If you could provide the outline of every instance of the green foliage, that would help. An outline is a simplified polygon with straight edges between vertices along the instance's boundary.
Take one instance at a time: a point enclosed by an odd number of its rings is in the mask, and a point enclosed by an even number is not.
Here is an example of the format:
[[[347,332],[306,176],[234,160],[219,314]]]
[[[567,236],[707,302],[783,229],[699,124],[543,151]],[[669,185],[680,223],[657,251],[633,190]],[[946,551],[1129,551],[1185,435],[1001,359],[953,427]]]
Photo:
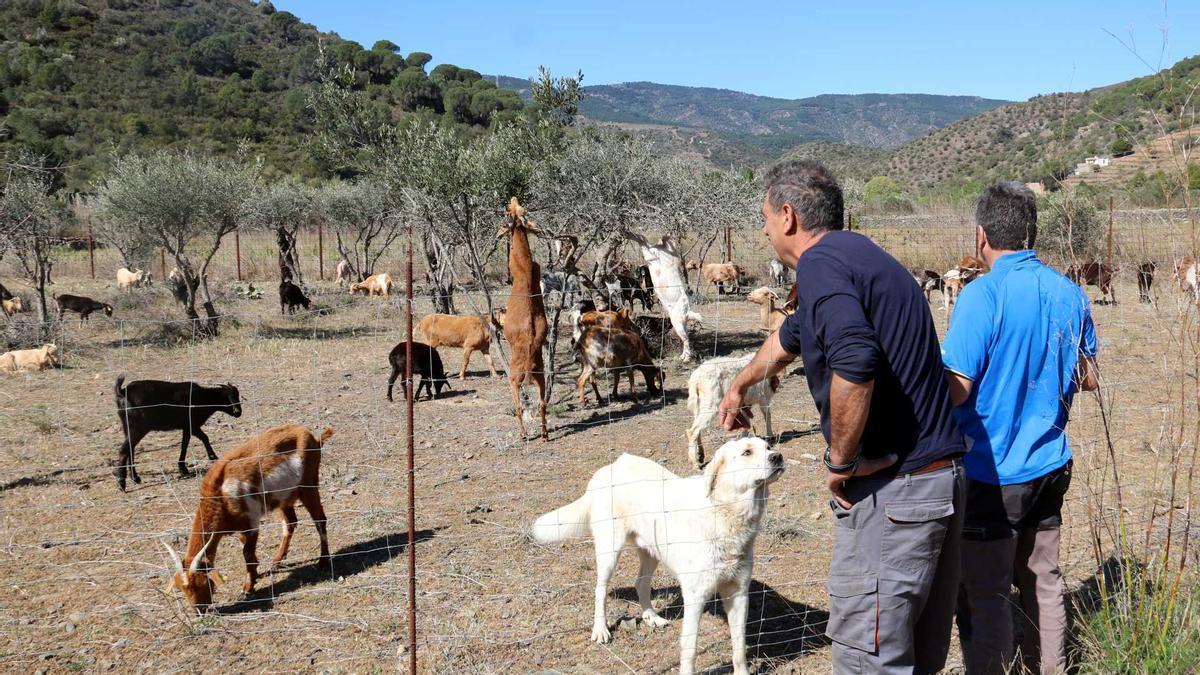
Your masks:
[[[391,41],[386,39],[382,39],[377,41],[376,41],[372,47],[372,51],[382,51],[394,54],[396,54],[400,49],[398,45]]]
[[[1161,170],[1148,174],[1140,169],[1126,182],[1125,191],[1131,202],[1137,206],[1146,207],[1163,207],[1171,205],[1172,199],[1180,193],[1179,181],[1174,180]]]
[[[552,77],[550,71],[544,67],[539,67],[539,76],[532,84],[532,100],[537,109],[547,114],[558,123],[564,126],[574,126],[580,103],[584,97],[582,85],[583,74],[580,70],[575,78],[564,77],[556,79]]]
[[[899,197],[901,194],[901,190],[898,184],[892,179],[886,176],[875,176],[870,179],[863,188],[863,197],[868,201],[876,201]]]
[[[1173,674],[1195,673],[1200,666],[1200,584],[1193,578],[1177,579],[1174,573],[1148,571],[1131,562],[1123,566],[1111,583],[1101,587],[1099,605],[1084,613],[1080,625],[1081,646],[1080,673],[1124,674],[1156,673]]]
[[[1132,153],[1134,147],[1132,142],[1126,137],[1120,136],[1111,143],[1109,147],[1110,152],[1115,156],[1124,156]]]
[[[1071,165],[1065,160],[1060,158],[1048,158],[1042,162],[1037,173],[1035,182],[1040,182],[1044,184],[1048,190],[1056,190],[1060,187],[1061,183],[1070,173],[1072,169]]]
[[[407,68],[416,68],[424,71],[425,66],[432,60],[432,55],[424,52],[411,52],[404,60]]]
[[[49,0],[0,2],[0,115],[4,115],[4,133],[0,135],[0,154],[21,144],[46,157],[47,164],[67,167],[54,181],[72,191],[94,192],[94,180],[111,163],[111,150],[147,152],[177,144],[232,157],[243,143],[250,154],[261,157],[271,173],[326,178],[332,170],[313,150],[314,119],[307,98],[327,65],[346,65],[353,89],[371,92],[373,116],[394,124],[396,109],[443,111],[444,90],[420,80],[407,107],[400,105],[389,86],[403,71],[406,63],[390,41],[382,40],[368,53],[357,44],[317,30],[267,2],[251,2],[109,0],[105,3]],[[485,127],[523,107],[515,98],[481,97],[475,110],[491,114],[473,115],[468,100],[450,120]],[[458,68],[460,84],[473,85],[476,72]],[[327,64],[320,65],[319,41],[327,47]],[[99,13],[88,7],[108,7]]]
[[[1106,229],[1095,191],[1082,189],[1062,190],[1046,194],[1039,198],[1038,209],[1038,230],[1036,246],[1042,252],[1061,261],[1089,260],[1100,256],[1106,245]]]
[[[1200,164],[1196,163],[1189,163],[1186,170],[1187,180],[1187,185],[1189,190],[1200,190]]]

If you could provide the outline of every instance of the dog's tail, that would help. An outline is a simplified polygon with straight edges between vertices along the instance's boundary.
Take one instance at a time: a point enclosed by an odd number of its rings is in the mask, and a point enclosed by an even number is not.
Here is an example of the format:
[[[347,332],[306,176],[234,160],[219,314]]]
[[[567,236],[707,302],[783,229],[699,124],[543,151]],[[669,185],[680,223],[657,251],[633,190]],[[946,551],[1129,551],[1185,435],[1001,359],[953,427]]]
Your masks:
[[[533,524],[532,536],[537,543],[547,544],[561,542],[566,540],[586,537],[589,532],[590,498],[589,494],[585,494],[580,498],[565,506],[540,516]]]

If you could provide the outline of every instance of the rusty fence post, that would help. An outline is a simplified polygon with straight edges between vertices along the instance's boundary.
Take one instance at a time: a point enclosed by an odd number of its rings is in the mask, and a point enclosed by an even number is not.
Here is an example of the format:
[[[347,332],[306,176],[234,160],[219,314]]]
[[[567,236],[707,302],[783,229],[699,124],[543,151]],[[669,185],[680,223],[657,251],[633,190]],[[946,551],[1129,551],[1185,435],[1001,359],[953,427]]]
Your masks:
[[[240,230],[236,229],[234,230],[235,237],[235,245],[236,267],[237,280],[242,282],[242,272],[240,246]]]
[[[94,247],[94,239],[91,227],[89,225],[88,236],[88,248],[91,279],[95,280],[95,270]]]
[[[168,277],[165,269],[165,249],[160,249],[160,278],[164,280]]]
[[[324,279],[323,241],[323,225],[318,221],[318,246],[319,268],[319,280],[323,281]]]
[[[412,227],[410,222],[407,228],[407,237],[408,241],[406,271],[406,361],[404,377],[406,393],[406,429],[408,496],[407,515],[408,543],[408,607],[409,673],[414,675],[417,671],[416,585],[415,516],[414,425],[414,390],[412,378],[413,348],[413,254]]]

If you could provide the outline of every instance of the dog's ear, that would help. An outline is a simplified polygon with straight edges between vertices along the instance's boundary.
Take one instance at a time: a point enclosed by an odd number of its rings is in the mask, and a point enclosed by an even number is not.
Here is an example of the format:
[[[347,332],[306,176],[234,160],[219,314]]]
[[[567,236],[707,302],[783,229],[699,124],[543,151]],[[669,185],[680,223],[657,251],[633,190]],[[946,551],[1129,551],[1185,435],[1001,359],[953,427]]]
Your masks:
[[[705,475],[707,488],[706,495],[711,496],[716,487],[717,481],[722,470],[725,459],[724,453],[718,451],[712,462],[705,468]]]

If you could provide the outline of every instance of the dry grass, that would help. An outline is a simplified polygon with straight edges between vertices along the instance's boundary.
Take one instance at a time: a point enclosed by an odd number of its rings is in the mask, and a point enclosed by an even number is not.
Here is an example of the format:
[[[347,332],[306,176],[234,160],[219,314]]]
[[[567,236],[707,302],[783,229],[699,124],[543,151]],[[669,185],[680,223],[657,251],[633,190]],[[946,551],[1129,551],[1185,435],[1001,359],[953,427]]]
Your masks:
[[[9,377],[0,382],[0,578],[7,580],[0,650],[13,670],[118,668],[159,671],[392,670],[406,630],[404,407],[384,401],[388,352],[402,336],[403,315],[396,304],[346,295],[328,284],[314,299],[329,315],[281,318],[273,293],[258,302],[227,295],[218,306],[236,315],[217,340],[197,343],[158,335],[178,314],[161,285],[120,303],[116,317],[62,325],[68,346],[62,370]],[[654,458],[686,475],[686,369],[668,358],[667,395],[642,408],[628,400],[582,410],[575,404],[572,365],[555,387],[550,442],[517,442],[506,382],[488,379],[481,360],[445,399],[417,404],[418,652],[425,672],[526,672],[548,668],[584,672],[666,672],[678,664],[678,628],[619,627],[608,647],[588,642],[594,565],[588,543],[542,549],[524,536],[533,517],[575,498],[595,469],[625,451]],[[331,569],[315,565],[316,537],[303,519],[288,562],[264,580],[256,596],[239,602],[240,554],[226,541],[217,564],[233,582],[219,591],[220,614],[198,619],[162,590],[169,561],[157,540],[183,546],[199,483],[174,476],[177,434],[152,434],[137,453],[144,484],[122,495],[108,471],[121,438],[110,390],[118,372],[127,376],[236,383],[247,400],[242,419],[216,416],[207,429],[219,453],[272,425],[290,422],[338,428],[323,465],[322,486],[335,558]],[[775,399],[777,425],[789,470],[773,490],[765,534],[759,541],[750,616],[751,656],[762,670],[829,672],[825,590],[831,533],[817,456],[824,446],[803,378],[792,376]],[[1096,306],[1111,426],[1130,524],[1146,523],[1150,512],[1183,508],[1185,495],[1167,505],[1158,489],[1172,469],[1160,442],[1180,410],[1168,356],[1180,352],[1172,336],[1186,305],[1161,280],[1158,305]],[[1079,468],[1066,510],[1063,560],[1074,587],[1096,572],[1088,520],[1113,508],[1097,404],[1080,396],[1070,426]],[[706,357],[747,348],[758,342],[757,308],[738,298],[704,304],[705,325],[694,344]],[[729,664],[728,628],[715,609],[703,618],[699,664],[708,668]],[[609,619],[635,615],[634,556],[626,556],[615,578]],[[57,284],[105,300],[117,296],[113,285],[73,278],[63,270]],[[656,603],[679,605],[674,582],[662,572],[655,580]],[[269,524],[258,549],[264,558],[278,541],[278,527]],[[1131,277],[1125,277],[1117,297],[1136,298]],[[457,372],[459,353],[443,349],[447,370]],[[189,458],[201,470],[208,465],[195,442]],[[943,330],[946,319],[935,296],[934,317]],[[746,239],[739,250],[762,250],[759,240]]]

